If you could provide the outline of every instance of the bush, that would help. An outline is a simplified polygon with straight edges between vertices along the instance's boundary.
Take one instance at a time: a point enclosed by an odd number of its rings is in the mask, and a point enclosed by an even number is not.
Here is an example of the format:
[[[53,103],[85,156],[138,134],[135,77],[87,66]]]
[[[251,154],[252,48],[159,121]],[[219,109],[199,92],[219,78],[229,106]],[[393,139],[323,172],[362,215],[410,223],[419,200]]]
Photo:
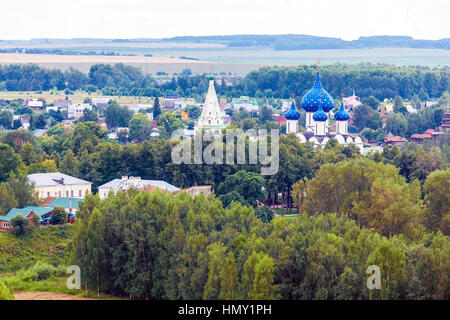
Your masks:
[[[12,232],[17,236],[21,235],[25,235],[31,232],[31,226],[29,225],[29,221],[21,215],[20,214],[14,218],[10,220],[12,227]]]
[[[22,278],[23,280],[29,276],[31,276],[31,280],[38,281],[45,280],[52,276],[53,275],[57,275],[59,270],[55,267],[47,263],[41,262],[39,261],[24,274],[24,278]]]
[[[263,221],[263,222],[268,223],[274,218],[274,214],[273,210],[266,206],[262,206],[264,207],[259,207],[255,208],[255,213],[256,217],[257,217]]]
[[[4,283],[0,282],[0,300],[14,300],[14,296],[12,292]]]
[[[67,214],[63,207],[55,207],[53,210],[52,216],[51,219],[51,224],[54,225],[65,224],[67,221]]]

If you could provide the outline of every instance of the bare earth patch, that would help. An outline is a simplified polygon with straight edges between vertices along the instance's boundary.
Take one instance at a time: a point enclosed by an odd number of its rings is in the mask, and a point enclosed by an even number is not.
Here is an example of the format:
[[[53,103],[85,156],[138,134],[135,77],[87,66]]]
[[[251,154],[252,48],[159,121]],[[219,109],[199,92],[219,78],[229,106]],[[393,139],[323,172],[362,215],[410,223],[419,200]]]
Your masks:
[[[51,292],[15,292],[14,294],[15,300],[98,300],[96,299],[88,298],[76,296],[68,294],[57,293]]]

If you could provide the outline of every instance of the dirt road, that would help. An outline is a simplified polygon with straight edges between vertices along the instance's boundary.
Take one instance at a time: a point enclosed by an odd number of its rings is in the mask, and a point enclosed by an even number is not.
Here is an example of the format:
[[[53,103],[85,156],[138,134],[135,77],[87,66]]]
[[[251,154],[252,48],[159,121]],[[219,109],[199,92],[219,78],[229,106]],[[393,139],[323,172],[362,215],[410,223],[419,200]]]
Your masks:
[[[76,296],[68,294],[57,293],[51,292],[15,292],[14,296],[16,300],[96,300],[96,299],[81,297]]]

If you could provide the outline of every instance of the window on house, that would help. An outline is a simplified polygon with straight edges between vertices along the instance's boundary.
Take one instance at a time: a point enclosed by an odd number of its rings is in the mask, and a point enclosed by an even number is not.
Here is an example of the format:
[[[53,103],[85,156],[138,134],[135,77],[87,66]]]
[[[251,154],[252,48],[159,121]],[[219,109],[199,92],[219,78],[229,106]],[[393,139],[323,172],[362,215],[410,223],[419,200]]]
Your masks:
[[[59,197],[61,197],[61,191],[59,191],[58,194]]]
[[[50,192],[47,192],[47,197],[50,197]]]
[[[72,189],[71,194],[72,199],[74,195],[74,191]]]

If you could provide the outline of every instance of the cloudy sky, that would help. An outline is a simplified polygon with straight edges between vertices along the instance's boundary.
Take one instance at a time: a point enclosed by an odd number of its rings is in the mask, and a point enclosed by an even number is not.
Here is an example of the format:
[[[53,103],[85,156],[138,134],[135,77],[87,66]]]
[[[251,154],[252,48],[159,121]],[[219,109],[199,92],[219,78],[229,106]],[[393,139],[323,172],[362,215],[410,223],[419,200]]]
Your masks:
[[[2,0],[0,15],[0,39],[63,38],[83,37],[120,38],[155,38],[185,35],[271,34],[305,34],[322,36],[337,37],[347,40],[356,39],[360,36],[381,35],[408,35],[418,39],[438,39],[450,37],[449,0],[302,0],[103,0]]]

